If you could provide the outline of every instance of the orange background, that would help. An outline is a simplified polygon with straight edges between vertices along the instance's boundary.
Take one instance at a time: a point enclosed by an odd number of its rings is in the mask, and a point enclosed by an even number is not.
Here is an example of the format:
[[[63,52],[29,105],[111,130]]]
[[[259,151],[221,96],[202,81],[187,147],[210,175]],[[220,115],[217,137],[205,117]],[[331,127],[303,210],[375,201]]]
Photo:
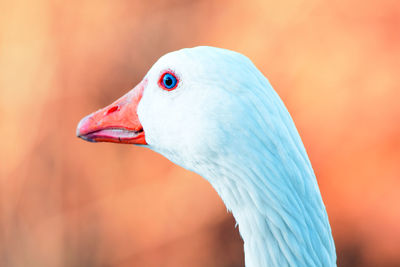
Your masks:
[[[215,192],[205,180],[175,165],[148,149],[111,144],[91,144],[75,138],[75,128],[81,117],[110,103],[138,83],[158,57],[169,51],[204,44],[232,49],[247,55],[269,79],[286,104],[295,121],[313,164],[330,219],[337,248],[339,266],[400,266],[400,9],[399,2],[395,0],[373,1],[354,0],[350,1],[295,0],[291,1],[183,1],[100,1],[14,0],[0,3],[0,266],[69,266],[243,266],[242,244],[233,219]]]

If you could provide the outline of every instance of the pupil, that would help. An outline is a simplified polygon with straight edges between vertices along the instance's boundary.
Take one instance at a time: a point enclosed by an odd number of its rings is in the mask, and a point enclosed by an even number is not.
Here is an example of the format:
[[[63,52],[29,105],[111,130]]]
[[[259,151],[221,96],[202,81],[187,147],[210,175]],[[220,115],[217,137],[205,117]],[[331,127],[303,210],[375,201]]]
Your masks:
[[[165,82],[165,83],[167,87],[171,86],[173,82],[171,77],[166,77]]]

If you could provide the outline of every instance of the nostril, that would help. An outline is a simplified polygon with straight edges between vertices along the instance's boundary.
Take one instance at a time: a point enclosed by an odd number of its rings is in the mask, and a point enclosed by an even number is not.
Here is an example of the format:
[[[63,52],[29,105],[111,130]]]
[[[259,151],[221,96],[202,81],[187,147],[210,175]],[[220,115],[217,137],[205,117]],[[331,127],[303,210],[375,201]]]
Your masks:
[[[106,113],[106,115],[108,115],[114,112],[119,110],[119,106],[117,105],[115,106],[114,106],[109,109],[108,110]]]

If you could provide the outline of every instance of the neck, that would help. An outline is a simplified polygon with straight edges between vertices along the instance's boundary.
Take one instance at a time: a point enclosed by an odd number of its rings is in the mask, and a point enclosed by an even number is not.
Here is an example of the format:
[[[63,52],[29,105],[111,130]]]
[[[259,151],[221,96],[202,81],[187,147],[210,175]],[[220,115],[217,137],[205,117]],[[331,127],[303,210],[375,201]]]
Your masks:
[[[265,157],[235,160],[228,164],[225,157],[225,167],[219,164],[217,168],[210,168],[205,176],[211,183],[226,204],[227,208],[231,210],[239,226],[240,233],[244,241],[245,261],[247,267],[276,266],[336,266],[336,254],[328,219],[320,194],[314,174],[307,158],[297,157],[298,161],[278,159],[281,163],[277,164],[261,161]]]

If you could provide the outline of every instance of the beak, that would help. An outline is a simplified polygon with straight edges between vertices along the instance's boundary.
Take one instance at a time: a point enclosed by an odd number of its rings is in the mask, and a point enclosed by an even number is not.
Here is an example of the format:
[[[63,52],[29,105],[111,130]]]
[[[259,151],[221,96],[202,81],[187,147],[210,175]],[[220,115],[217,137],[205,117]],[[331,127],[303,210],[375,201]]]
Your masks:
[[[138,105],[142,97],[143,91],[147,84],[147,80],[145,79],[129,92],[125,95],[110,105],[91,114],[85,117],[79,122],[76,133],[77,136],[87,141],[94,142],[108,142],[128,144],[135,144],[146,145],[145,134],[142,126],[138,117],[137,110]]]

